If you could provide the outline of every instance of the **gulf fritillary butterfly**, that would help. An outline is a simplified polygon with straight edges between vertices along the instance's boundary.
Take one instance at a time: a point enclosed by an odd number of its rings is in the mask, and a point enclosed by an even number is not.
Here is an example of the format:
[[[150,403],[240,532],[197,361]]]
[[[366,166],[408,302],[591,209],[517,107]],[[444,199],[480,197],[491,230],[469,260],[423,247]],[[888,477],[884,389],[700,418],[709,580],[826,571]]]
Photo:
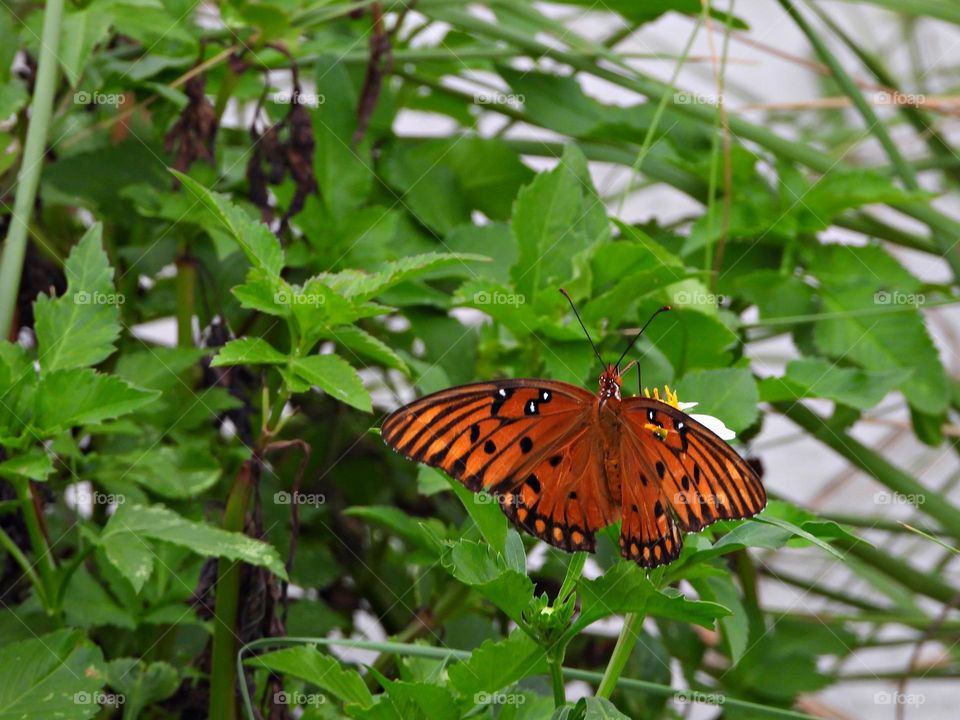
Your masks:
[[[767,499],[757,473],[722,439],[678,408],[675,395],[666,402],[646,396],[621,397],[621,378],[636,361],[620,371],[619,363],[646,328],[645,324],[615,364],[607,364],[599,379],[598,394],[568,383],[541,379],[514,379],[468,384],[430,394],[396,410],[382,423],[381,434],[387,444],[406,458],[442,469],[474,492],[484,490],[496,497],[504,514],[518,527],[564,551],[595,551],[595,532],[621,519],[620,550],[624,557],[650,569],[676,560],[683,545],[681,532],[697,532],[718,520],[743,519],[761,512]]]

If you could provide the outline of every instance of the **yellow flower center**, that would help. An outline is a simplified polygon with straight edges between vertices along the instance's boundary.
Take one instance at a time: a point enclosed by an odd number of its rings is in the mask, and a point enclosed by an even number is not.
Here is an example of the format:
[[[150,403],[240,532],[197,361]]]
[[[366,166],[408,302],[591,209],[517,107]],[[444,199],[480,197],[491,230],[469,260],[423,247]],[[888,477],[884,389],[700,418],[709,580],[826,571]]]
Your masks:
[[[660,397],[659,388],[654,387],[652,397],[649,388],[644,388],[644,396],[647,398],[652,398],[670,405],[678,410],[680,409],[679,404],[678,394],[670,389],[668,385],[664,385],[664,397]]]

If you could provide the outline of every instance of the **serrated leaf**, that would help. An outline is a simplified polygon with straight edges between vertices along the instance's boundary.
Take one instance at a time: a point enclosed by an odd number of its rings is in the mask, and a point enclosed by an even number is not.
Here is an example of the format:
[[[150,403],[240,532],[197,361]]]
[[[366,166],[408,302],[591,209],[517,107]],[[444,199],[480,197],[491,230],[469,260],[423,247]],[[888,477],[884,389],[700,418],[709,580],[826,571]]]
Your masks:
[[[214,217],[236,240],[253,266],[262,271],[270,278],[278,277],[285,264],[284,253],[279,241],[266,225],[252,218],[230,201],[228,196],[220,193],[213,192],[188,176],[172,169],[170,170],[196,198],[212,213]]]
[[[314,646],[297,646],[268,653],[246,660],[245,666],[263,668],[302,679],[330,693],[346,703],[351,703],[367,708],[373,705],[373,698],[359,673],[353,670],[346,670],[341,667],[336,659],[320,651]]]
[[[288,357],[275,348],[267,341],[258,337],[245,337],[229,342],[221,348],[211,362],[212,367],[243,365],[270,364],[283,364],[288,361]]]
[[[377,271],[369,273],[353,270],[344,271],[334,274],[322,274],[317,278],[343,296],[355,302],[361,302],[372,299],[387,289],[407,280],[445,268],[460,268],[466,271],[468,262],[484,262],[490,259],[482,255],[445,253],[425,253],[386,263]]]
[[[129,413],[151,402],[160,396],[160,392],[143,390],[132,386],[116,376],[100,374],[89,368],[77,368],[50,372],[42,376],[37,388],[34,423],[37,433],[43,436],[49,436],[69,427],[97,423]]]
[[[810,398],[824,398],[865,411],[875,406],[890,392],[905,383],[912,373],[911,369],[894,370],[885,372],[872,372],[856,368],[842,367],[823,358],[806,358],[789,362],[784,377],[764,378],[760,383],[761,400],[772,402]]]
[[[351,365],[337,355],[312,355],[307,357],[290,359],[289,368],[298,378],[307,383],[318,387],[337,399],[365,412],[372,412],[372,401],[357,372]]]
[[[13,481],[17,481],[27,478],[39,482],[45,481],[49,475],[54,472],[54,467],[50,456],[43,450],[34,448],[22,455],[15,456],[0,463],[0,477]]]
[[[103,549],[107,558],[130,583],[138,594],[153,572],[155,554],[149,544],[132,532],[114,531],[107,542],[102,542]]]
[[[119,331],[119,305],[123,296],[114,293],[112,286],[113,272],[102,246],[102,229],[100,224],[94,224],[84,235],[70,253],[66,262],[67,291],[64,296],[54,299],[44,295],[38,296],[34,306],[39,364],[43,373],[94,365],[112,354]]]
[[[469,659],[451,666],[448,671],[451,686],[471,707],[474,703],[474,696],[479,692],[493,693],[513,684],[526,677],[548,672],[545,650],[521,630],[516,629],[504,640],[487,640],[472,652]]]
[[[716,620],[729,614],[728,609],[716,603],[688,600],[682,595],[669,595],[664,591],[658,591],[638,566],[632,562],[620,561],[602,576],[594,580],[580,580],[581,613],[574,626],[580,629],[603,617],[630,612],[693,623],[712,629]]]
[[[335,342],[359,354],[382,364],[383,366],[393,368],[405,373],[409,372],[407,365],[395,351],[375,336],[356,326],[341,326],[328,330],[328,336]]]
[[[43,636],[5,645],[0,650],[0,665],[4,670],[4,680],[0,685],[0,720],[22,720],[26,718],[57,718],[61,720],[84,720],[100,713],[100,705],[94,701],[95,693],[104,686],[105,676],[102,653],[99,648],[84,637],[83,633],[73,630],[60,630]]]
[[[207,557],[221,557],[267,568],[279,577],[286,579],[284,564],[275,548],[266,543],[236,532],[229,532],[203,523],[191,521],[160,505],[147,506],[122,504],[108,521],[99,539],[100,544],[106,548],[108,557],[113,561],[110,551],[111,545],[130,541],[132,533],[136,538],[166,542],[186,548],[199,555]],[[118,566],[118,571],[126,569]]]

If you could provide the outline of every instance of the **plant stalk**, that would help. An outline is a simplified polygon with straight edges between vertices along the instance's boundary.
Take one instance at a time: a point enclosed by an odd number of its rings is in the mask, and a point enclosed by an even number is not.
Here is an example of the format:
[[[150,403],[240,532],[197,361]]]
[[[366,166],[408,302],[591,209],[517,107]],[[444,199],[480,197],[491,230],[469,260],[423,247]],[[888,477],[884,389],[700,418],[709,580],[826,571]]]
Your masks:
[[[596,692],[596,696],[609,699],[617,685],[621,675],[637,642],[644,618],[644,614],[636,613],[629,613],[625,616],[623,626],[612,654]]]
[[[64,0],[46,0],[37,74],[29,122],[10,225],[0,262],[0,339],[9,337],[14,317],[26,249],[29,226],[44,161],[46,143],[58,78],[58,57]]]

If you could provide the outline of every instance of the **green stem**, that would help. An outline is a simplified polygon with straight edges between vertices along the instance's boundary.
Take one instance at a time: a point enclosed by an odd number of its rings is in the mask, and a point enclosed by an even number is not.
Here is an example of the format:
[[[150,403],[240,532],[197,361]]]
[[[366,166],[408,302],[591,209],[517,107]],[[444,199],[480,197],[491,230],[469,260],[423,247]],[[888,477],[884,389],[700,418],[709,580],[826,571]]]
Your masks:
[[[187,256],[187,239],[181,238],[180,255],[177,260],[176,294],[177,343],[179,348],[192,348],[194,344],[193,331],[193,316],[195,307],[196,271],[194,261]]]
[[[45,608],[49,615],[55,614],[55,607],[49,603],[55,596],[56,566],[42,529],[34,500],[31,482],[24,477],[13,483],[20,501],[22,513],[36,562],[39,567],[39,574],[43,589],[43,594],[47,602]]]
[[[565,688],[563,677],[562,657],[558,654],[549,657],[549,664],[554,701],[555,708],[560,708],[566,704]]]
[[[0,339],[9,337],[13,322],[26,248],[29,227],[44,160],[46,142],[58,77],[58,57],[64,0],[46,0],[37,74],[26,139],[10,226],[0,261]]]
[[[34,587],[39,596],[44,607],[49,606],[44,583],[35,571],[33,567],[22,551],[4,530],[0,529],[0,543],[14,559],[21,568]]]
[[[628,660],[637,642],[644,618],[644,614],[636,613],[629,613],[625,616],[623,625],[612,655],[608,663],[596,692],[596,696],[609,699],[619,680]]]
[[[214,623],[213,643],[211,664],[209,717],[213,720],[235,720],[237,715],[236,692],[237,677],[233,660],[237,652],[239,595],[241,563],[221,557],[219,561]],[[253,459],[243,464],[228,498],[224,521],[224,530],[243,533],[245,517],[253,489],[253,463],[257,461]]]
[[[238,673],[243,671],[245,653],[272,647],[286,647],[302,645],[313,645],[343,647],[394,653],[401,656],[418,657],[443,661],[458,660],[462,661],[470,658],[472,652],[417,644],[406,644],[387,641],[377,641],[314,637],[286,637],[282,638],[265,638],[251,642],[241,648],[236,657],[236,665]],[[796,711],[738,699],[717,692],[712,694],[718,707],[748,710],[752,716],[767,718],[786,718],[794,720],[818,720],[813,716]],[[689,697],[683,691],[667,685],[629,678],[619,678],[615,683],[624,689],[647,693],[659,697]],[[599,672],[563,667],[563,677],[595,683],[602,679]],[[245,683],[240,686],[248,719],[254,719],[253,705]],[[730,710],[731,717],[737,716]]]
[[[877,452],[859,442],[847,433],[837,431],[830,427],[825,420],[799,403],[775,403],[774,407],[788,418],[856,466],[896,493],[925,499],[917,509],[939,522],[951,537],[960,539],[960,510],[938,493],[924,486],[907,473],[894,465]],[[878,552],[864,543],[853,543],[860,553]],[[945,603],[956,593],[951,588]],[[926,574],[917,573],[926,580],[932,580]],[[894,560],[886,553],[880,553],[885,557]]]

